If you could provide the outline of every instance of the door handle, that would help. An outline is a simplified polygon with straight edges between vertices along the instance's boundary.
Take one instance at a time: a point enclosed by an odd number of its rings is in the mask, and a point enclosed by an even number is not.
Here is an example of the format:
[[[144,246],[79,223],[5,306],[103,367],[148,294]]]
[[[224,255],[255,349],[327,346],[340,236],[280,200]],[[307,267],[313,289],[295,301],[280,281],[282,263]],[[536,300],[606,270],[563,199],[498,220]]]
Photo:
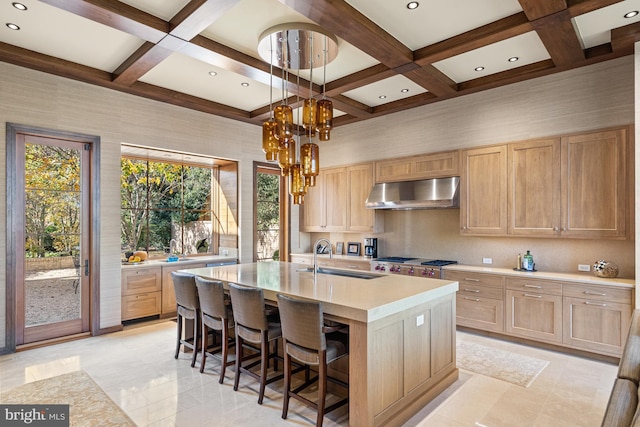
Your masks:
[[[89,276],[89,261],[90,260],[86,259],[84,261],[84,274],[85,276]]]

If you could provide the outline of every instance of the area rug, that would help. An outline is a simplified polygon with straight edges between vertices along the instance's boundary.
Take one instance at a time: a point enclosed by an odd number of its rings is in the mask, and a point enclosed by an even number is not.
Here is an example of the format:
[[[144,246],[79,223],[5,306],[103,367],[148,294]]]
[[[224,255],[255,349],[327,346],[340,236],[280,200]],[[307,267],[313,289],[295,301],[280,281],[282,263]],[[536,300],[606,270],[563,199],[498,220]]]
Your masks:
[[[5,404],[70,404],[69,410],[70,426],[84,427],[109,426],[135,426],[134,422],[111,400],[85,371],[78,371],[65,374],[15,387],[0,394],[0,403]]]
[[[457,367],[463,369],[525,387],[529,387],[535,379],[550,362],[503,350],[488,347],[474,343],[457,341]]]

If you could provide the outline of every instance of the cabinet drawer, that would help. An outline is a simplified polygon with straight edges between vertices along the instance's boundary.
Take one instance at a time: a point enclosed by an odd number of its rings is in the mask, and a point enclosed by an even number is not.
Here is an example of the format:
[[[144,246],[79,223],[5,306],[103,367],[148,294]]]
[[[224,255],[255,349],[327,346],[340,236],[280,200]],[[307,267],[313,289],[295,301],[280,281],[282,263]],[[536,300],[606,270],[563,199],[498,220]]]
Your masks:
[[[552,295],[562,295],[562,283],[549,281],[523,278],[506,278],[506,289],[525,292],[541,293]]]
[[[294,263],[298,263],[308,265],[312,265],[313,263],[312,257],[306,256],[301,256],[291,255],[291,262]]]
[[[161,309],[161,291],[156,292],[140,293],[141,294],[122,296],[122,320],[127,320],[159,314]]]
[[[370,262],[357,260],[352,261],[344,260],[333,260],[333,266],[339,268],[340,268],[369,271],[370,269]]]
[[[503,277],[489,274],[470,272],[450,271],[444,270],[444,278],[447,280],[458,281],[460,285],[460,289],[467,285],[474,285],[486,287],[500,288],[502,291],[504,281]]]
[[[459,283],[459,288],[458,295],[469,296],[467,297],[474,298],[480,297],[483,298],[489,298],[497,300],[504,300],[502,287],[497,287],[472,284],[463,283]]]
[[[590,285],[582,285],[564,284],[563,296],[568,297],[581,298],[590,300],[616,302],[616,303],[631,304],[632,293],[632,289],[625,289],[606,286]]]
[[[501,300],[497,300],[486,298],[472,297],[458,294],[456,297],[456,321],[457,325],[465,326],[478,329],[495,332],[504,332],[504,302]]]
[[[123,274],[122,287],[122,295],[129,295],[148,292],[161,291],[161,286],[160,269],[141,269]]]

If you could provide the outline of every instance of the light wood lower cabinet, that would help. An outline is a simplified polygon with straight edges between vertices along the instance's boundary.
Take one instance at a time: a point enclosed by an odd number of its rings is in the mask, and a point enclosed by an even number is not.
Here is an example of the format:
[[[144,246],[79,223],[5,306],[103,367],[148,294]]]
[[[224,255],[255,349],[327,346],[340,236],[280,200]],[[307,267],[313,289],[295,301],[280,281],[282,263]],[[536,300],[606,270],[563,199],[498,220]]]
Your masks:
[[[629,288],[578,283],[568,283],[546,279],[524,278],[491,274],[445,270],[444,279],[459,281],[459,290],[456,296],[456,317],[457,325],[571,348],[609,356],[621,357],[629,327],[632,311],[633,291]]]
[[[138,318],[156,315],[160,313],[161,309],[162,294],[161,289],[161,266],[155,266],[153,267],[123,269],[121,274],[122,304],[122,311],[121,316],[123,321]]]
[[[470,327],[495,332],[504,332],[504,280],[501,276],[477,273],[445,271],[444,278],[448,280],[454,280],[459,282],[459,290],[456,297],[456,321],[458,325]]]
[[[318,263],[320,267],[331,267],[349,269],[364,271],[369,271],[371,266],[370,260],[359,257],[354,257],[353,259],[335,258],[329,258],[325,255],[317,258]],[[309,254],[290,254],[291,263],[297,263],[309,265],[313,265],[313,256]]]
[[[606,354],[618,357],[621,356],[630,324],[632,309],[630,302],[632,295],[630,289],[612,289],[607,287],[591,286],[565,285],[565,294],[563,303],[564,321],[564,343],[572,347],[594,352]]]

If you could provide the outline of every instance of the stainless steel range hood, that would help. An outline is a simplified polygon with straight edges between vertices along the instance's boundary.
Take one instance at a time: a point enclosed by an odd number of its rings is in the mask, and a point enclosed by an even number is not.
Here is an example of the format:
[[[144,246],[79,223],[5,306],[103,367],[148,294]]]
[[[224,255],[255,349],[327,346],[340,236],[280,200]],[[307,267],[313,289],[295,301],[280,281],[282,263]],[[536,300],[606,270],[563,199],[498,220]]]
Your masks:
[[[370,209],[390,209],[401,210],[447,208],[459,208],[459,177],[449,177],[424,180],[383,183],[375,184],[366,201],[366,207]]]

